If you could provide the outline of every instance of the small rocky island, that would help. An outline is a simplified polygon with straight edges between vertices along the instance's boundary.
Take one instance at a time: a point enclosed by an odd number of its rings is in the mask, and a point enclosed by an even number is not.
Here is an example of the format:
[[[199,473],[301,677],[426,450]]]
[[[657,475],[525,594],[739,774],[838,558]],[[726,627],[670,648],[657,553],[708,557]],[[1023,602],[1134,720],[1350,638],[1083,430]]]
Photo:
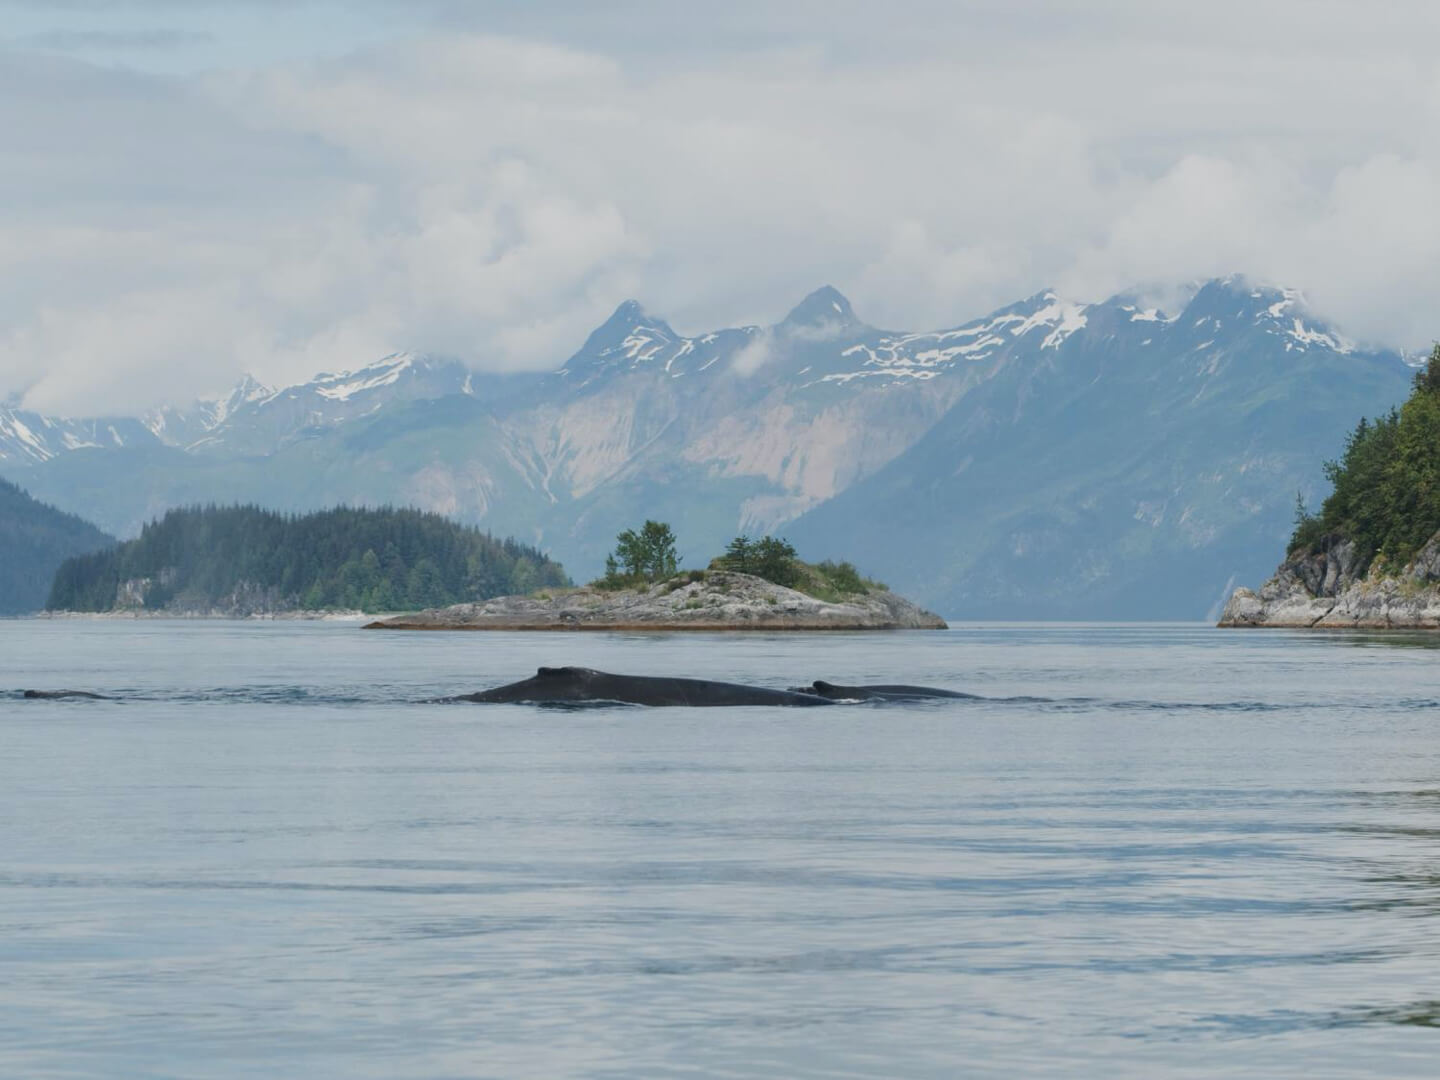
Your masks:
[[[946,629],[945,620],[886,590],[870,590],[825,600],[744,572],[716,570],[689,572],[652,585],[613,590],[592,585],[573,589],[556,589],[428,610],[369,623],[366,629],[443,630],[861,630]]]
[[[1272,627],[1338,629],[1440,629],[1440,467],[1440,348],[1437,344],[1405,405],[1376,420],[1362,420],[1348,439],[1343,456],[1325,467],[1334,488],[1317,514],[1309,514],[1302,503],[1297,505],[1296,526],[1286,557],[1273,577],[1257,592],[1241,587],[1230,597],[1219,624],[1223,627]]]
[[[786,541],[768,536],[755,540],[739,535],[705,570],[678,570],[674,539],[668,525],[648,520],[642,529],[622,531],[602,577],[585,587],[540,589],[531,593],[433,609],[372,622],[366,629],[445,630],[792,630],[796,631],[946,629],[945,620],[890,592],[883,584],[864,578],[847,562],[804,563]]]

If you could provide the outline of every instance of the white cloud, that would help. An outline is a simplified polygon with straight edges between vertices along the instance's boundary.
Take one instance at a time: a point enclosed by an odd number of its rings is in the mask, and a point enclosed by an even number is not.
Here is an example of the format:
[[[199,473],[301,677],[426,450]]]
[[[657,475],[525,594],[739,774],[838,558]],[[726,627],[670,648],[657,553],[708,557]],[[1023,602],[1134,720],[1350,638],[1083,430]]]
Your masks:
[[[632,0],[616,23],[568,7],[569,19],[476,5],[437,15],[462,22],[483,7],[518,37],[454,31],[392,41],[340,59],[259,64],[193,78],[150,76],[13,52],[0,64],[0,398],[17,388],[38,408],[89,411],[133,407],[225,384],[245,368],[272,382],[301,378],[399,349],[436,349],[486,368],[554,366],[627,295],[688,331],[776,319],[803,294],[826,280],[849,292],[861,317],[897,329],[951,324],[1050,285],[1081,298],[1235,270],[1302,288],[1355,335],[1415,347],[1436,335],[1429,302],[1440,283],[1440,67],[1422,50],[1431,4],[1392,5],[1362,14],[1289,1],[1256,7],[1225,0],[1204,10],[1104,1],[902,5],[914,17],[858,22],[806,1],[776,10],[740,3],[667,51],[653,46],[673,33],[676,8]],[[136,4],[138,26],[154,26],[156,5]]]

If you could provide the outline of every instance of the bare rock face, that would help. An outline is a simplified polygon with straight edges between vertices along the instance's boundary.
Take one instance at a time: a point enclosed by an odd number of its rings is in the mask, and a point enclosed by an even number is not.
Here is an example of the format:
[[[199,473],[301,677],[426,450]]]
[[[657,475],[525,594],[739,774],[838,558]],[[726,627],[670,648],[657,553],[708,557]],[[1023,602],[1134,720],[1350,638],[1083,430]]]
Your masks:
[[[1288,559],[1258,593],[1242,587],[1230,597],[1219,624],[1223,627],[1267,627],[1357,629],[1440,629],[1440,534],[1436,535],[1399,574],[1390,572],[1377,562],[1363,578],[1356,576],[1358,557],[1353,544],[1343,540],[1324,552]]]
[[[710,570],[702,575],[681,575],[646,589],[610,591],[587,587],[497,598],[481,603],[462,604],[369,623],[367,629],[550,630],[850,630],[945,629],[944,620],[887,591],[873,590],[831,603],[747,574]]]

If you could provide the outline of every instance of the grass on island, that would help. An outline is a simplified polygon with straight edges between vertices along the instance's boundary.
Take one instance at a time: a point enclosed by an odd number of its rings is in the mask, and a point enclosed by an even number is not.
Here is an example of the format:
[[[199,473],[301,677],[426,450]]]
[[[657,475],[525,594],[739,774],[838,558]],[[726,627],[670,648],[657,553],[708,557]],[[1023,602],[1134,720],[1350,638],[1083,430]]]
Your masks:
[[[648,589],[660,583],[664,595],[706,580],[711,573],[727,571],[748,574],[800,592],[821,601],[834,603],[888,589],[885,584],[862,576],[851,562],[827,560],[812,564],[799,559],[793,546],[782,538],[738,536],[727,545],[725,553],[711,560],[706,569],[679,570],[677,563],[674,534],[667,524],[647,520],[641,530],[627,530],[618,535],[616,549],[606,560],[606,573],[591,583],[594,588],[609,591]],[[729,592],[728,582],[716,583],[716,591]]]

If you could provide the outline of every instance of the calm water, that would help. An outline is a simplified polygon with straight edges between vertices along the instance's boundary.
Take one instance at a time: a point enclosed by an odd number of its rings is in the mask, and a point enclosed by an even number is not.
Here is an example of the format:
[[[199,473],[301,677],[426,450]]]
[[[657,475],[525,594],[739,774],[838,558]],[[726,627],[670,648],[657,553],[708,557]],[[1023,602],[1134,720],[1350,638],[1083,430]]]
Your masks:
[[[343,624],[0,622],[0,689],[82,687],[121,695],[120,703],[0,700],[0,1069],[4,1077],[1074,1077],[1435,1076],[1440,1049],[1440,640],[1145,627],[1008,626],[889,636],[380,635]],[[1052,700],[790,710],[558,709],[413,703],[525,677],[544,662],[761,682],[905,681]]]

